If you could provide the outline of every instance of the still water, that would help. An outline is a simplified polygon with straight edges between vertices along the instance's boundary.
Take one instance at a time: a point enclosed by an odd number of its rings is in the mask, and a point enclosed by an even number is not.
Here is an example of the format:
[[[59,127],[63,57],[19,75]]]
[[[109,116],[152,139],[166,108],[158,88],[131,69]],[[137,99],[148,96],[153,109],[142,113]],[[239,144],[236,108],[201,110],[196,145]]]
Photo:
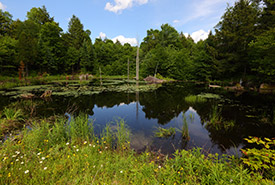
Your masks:
[[[123,119],[126,123],[131,132],[131,147],[138,151],[150,150],[159,151],[165,154],[171,154],[177,149],[191,149],[195,147],[201,147],[207,153],[232,154],[236,154],[240,153],[240,149],[249,146],[243,139],[249,136],[266,137],[275,137],[275,94],[260,94],[257,92],[231,92],[220,89],[209,89],[207,85],[203,85],[188,83],[167,83],[155,90],[148,92],[138,92],[134,93],[120,92],[105,92],[98,94],[73,97],[67,96],[52,96],[51,100],[39,105],[36,111],[38,116],[45,117],[53,115],[63,114],[67,112],[85,112],[94,122],[95,131],[101,132],[106,124],[115,125],[118,120]],[[231,124],[229,128],[222,127],[218,128],[212,127],[208,125],[211,116],[215,107],[217,108],[222,120],[220,124],[224,122],[230,122]],[[165,138],[159,138],[155,136],[155,132],[160,128],[176,128],[176,135]],[[191,102],[186,100],[187,96],[205,94],[211,94],[202,102]],[[187,124],[189,139],[183,138],[181,130],[184,124]],[[6,97],[1,97],[1,107],[10,102]]]

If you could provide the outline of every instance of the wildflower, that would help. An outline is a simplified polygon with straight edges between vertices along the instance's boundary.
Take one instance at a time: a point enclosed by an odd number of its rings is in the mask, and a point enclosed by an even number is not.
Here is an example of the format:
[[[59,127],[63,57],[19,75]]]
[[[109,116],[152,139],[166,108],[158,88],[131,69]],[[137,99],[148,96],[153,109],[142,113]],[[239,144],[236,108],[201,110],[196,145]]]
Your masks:
[[[84,144],[87,144],[87,141],[84,141]]]
[[[161,169],[161,166],[158,166],[159,169]]]
[[[70,155],[68,155],[67,158],[70,158]]]
[[[42,161],[38,162],[41,164],[44,162]]]
[[[66,144],[67,145],[69,145],[68,141]]]
[[[95,145],[92,146],[95,148]]]
[[[44,167],[44,170],[47,170],[47,167]]]
[[[22,168],[19,168],[20,171]]]
[[[103,166],[104,165],[101,165],[101,169]]]
[[[80,149],[76,149],[77,153],[79,150]]]
[[[27,170],[24,172],[25,174],[29,173],[29,170]]]
[[[93,166],[94,169],[96,166]]]
[[[76,146],[72,146],[75,148],[76,148]]]
[[[22,158],[23,158],[23,156],[19,157]]]
[[[11,177],[11,173],[8,173],[8,177]]]
[[[24,163],[25,162],[21,162],[22,166]]]
[[[100,155],[102,152],[103,151],[99,151]]]
[[[18,156],[20,153],[19,151],[15,151],[15,152]]]
[[[45,157],[43,157],[40,159],[45,160]]]
[[[108,147],[105,147],[106,150]]]
[[[16,162],[20,161],[18,160],[20,159],[16,159]]]
[[[41,152],[37,153],[38,157],[41,153],[39,153]]]
[[[90,143],[89,146],[92,146]]]
[[[9,163],[12,165],[13,163],[14,162]]]
[[[17,156],[17,155],[13,155],[12,158],[18,157]]]
[[[121,173],[123,173],[122,169],[120,172]]]
[[[45,140],[43,141],[47,143],[48,141],[49,140]]]
[[[99,143],[99,141],[96,142]]]

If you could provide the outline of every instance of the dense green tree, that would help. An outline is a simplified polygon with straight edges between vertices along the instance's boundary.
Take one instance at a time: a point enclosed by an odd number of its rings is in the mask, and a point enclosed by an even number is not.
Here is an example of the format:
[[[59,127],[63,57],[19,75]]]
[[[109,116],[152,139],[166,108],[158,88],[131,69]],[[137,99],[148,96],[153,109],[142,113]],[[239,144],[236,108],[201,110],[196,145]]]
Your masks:
[[[256,75],[261,79],[257,79],[266,82],[274,82],[275,80],[275,28],[273,28],[258,36],[255,41],[250,42],[252,61],[252,67],[253,71],[256,71],[259,75],[260,76]]]
[[[12,15],[8,12],[5,11],[4,13],[4,11],[0,9],[0,37],[6,35],[10,33],[11,29],[11,25],[13,21],[12,19]]]
[[[227,78],[232,77],[237,77],[244,76],[250,71],[248,49],[248,45],[255,37],[257,29],[255,25],[257,24],[258,20],[259,13],[259,9],[257,4],[249,0],[240,0],[234,3],[236,4],[232,7],[228,7],[226,11],[221,20],[216,27],[216,35],[218,42],[217,47],[219,54],[219,59],[222,64],[223,72],[225,74],[227,74],[223,76]]]
[[[32,8],[28,13],[27,11],[27,16],[28,20],[30,20],[36,23],[37,24],[42,25],[48,22],[53,22],[54,20],[54,18],[52,17],[50,17],[49,13],[47,11],[45,6],[42,6],[42,8],[35,8],[37,7]]]
[[[40,59],[42,60],[40,64],[40,70],[43,69],[47,71],[48,73],[53,72],[51,73],[56,73],[61,70],[62,71],[63,62],[63,58],[65,54],[64,51],[64,46],[62,45],[61,34],[62,30],[57,23],[53,22],[46,22],[41,28],[39,38],[39,49]]]

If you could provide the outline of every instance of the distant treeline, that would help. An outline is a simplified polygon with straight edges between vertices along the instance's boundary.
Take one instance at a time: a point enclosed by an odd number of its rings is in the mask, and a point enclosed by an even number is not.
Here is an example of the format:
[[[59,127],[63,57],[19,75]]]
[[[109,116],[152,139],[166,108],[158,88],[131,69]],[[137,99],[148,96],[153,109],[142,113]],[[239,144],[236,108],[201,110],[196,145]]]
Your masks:
[[[159,30],[148,29],[147,35],[140,44],[140,73],[143,77],[159,73],[161,76],[183,80],[197,80],[201,81],[216,80],[229,80],[246,79],[264,82],[275,82],[275,0],[238,0],[234,6],[227,8],[219,23],[215,26],[215,31],[209,33],[208,39],[195,43],[191,37],[178,32],[174,27],[164,23]],[[12,15],[8,12],[0,10],[0,69],[1,75],[17,76],[22,66],[26,75],[37,75],[38,73],[59,74],[86,73],[99,74],[99,67],[104,75],[127,75],[127,69],[128,59],[130,62],[130,73],[133,77],[135,73],[135,61],[137,48],[127,44],[122,45],[119,41],[115,42],[109,39],[97,38],[93,44],[90,37],[91,31],[85,29],[79,18],[73,15],[69,23],[66,34],[53,19],[44,7],[32,8],[27,14],[27,19],[23,21],[12,19]]]

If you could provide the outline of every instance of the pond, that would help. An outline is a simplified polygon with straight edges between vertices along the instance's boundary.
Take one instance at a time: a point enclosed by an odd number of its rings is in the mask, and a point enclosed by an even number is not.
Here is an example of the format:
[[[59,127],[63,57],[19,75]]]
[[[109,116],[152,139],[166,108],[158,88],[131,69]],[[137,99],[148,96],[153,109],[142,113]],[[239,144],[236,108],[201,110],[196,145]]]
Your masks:
[[[108,87],[101,91],[97,89],[97,93],[61,94],[53,94],[49,100],[34,99],[33,102],[36,106],[34,115],[38,117],[48,117],[54,115],[64,115],[66,112],[72,114],[79,112],[85,112],[94,122],[95,130],[99,133],[103,129],[106,124],[115,124],[116,121],[123,119],[126,123],[131,132],[131,147],[139,152],[147,150],[158,151],[165,154],[171,154],[177,149],[190,149],[196,147],[201,147],[205,153],[234,154],[239,154],[241,148],[249,146],[243,139],[249,136],[266,137],[270,138],[275,137],[275,120],[274,116],[275,112],[275,98],[274,94],[261,94],[257,92],[248,91],[240,92],[232,92],[221,89],[209,89],[207,84],[183,83],[175,82],[173,83],[166,83],[141,90],[130,89],[118,90],[106,90]],[[2,95],[0,97],[0,111],[11,102],[16,101],[11,95]],[[175,128],[175,133],[170,136],[164,137],[157,137],[156,133],[162,128],[166,129]],[[96,84],[92,82],[90,84],[86,84],[89,92],[89,87]],[[10,94],[16,94],[9,91]],[[31,91],[37,93],[40,91]]]

